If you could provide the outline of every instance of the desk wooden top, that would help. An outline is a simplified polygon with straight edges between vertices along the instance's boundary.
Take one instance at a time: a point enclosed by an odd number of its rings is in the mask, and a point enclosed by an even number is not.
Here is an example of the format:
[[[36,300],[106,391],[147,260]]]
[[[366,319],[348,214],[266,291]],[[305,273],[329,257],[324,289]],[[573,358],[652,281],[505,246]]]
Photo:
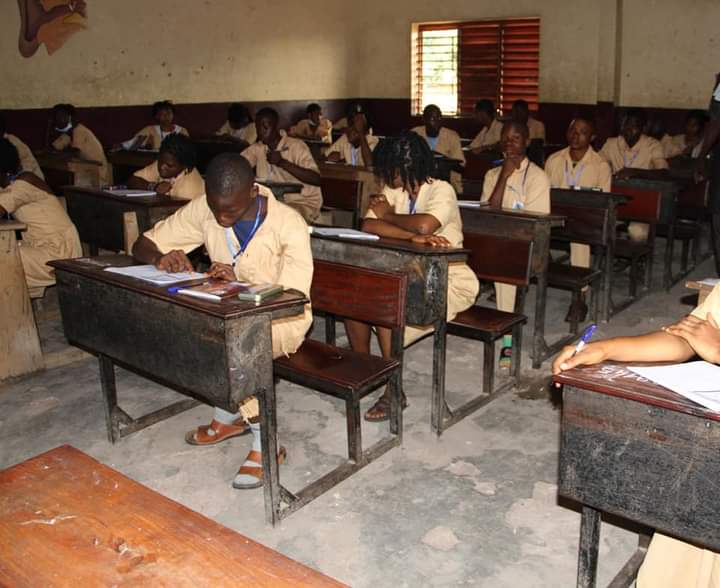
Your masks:
[[[144,167],[155,162],[159,156],[159,151],[155,150],[126,150],[112,150],[105,153],[110,164],[117,165],[137,166]]]
[[[555,200],[570,203],[577,199],[578,204],[584,204],[596,202],[605,207],[620,204],[632,200],[631,196],[624,194],[620,194],[584,189],[576,190],[568,189],[552,188],[550,193],[551,201]]]
[[[181,208],[187,204],[189,200],[174,199],[166,196],[158,195],[153,196],[131,197],[114,194],[100,189],[71,185],[66,186],[62,186],[61,190],[64,196],[72,198],[73,195],[80,194],[96,198],[100,200],[106,200],[120,202],[130,205],[151,208],[157,207],[168,208],[168,207]]]
[[[27,226],[23,223],[13,220],[4,219],[0,219],[0,231],[14,231],[18,230],[22,231],[27,229]]]
[[[494,208],[487,206],[479,207],[460,207],[461,216],[469,216],[475,214],[492,214],[527,222],[542,223],[546,223],[553,227],[560,227],[564,225],[565,221],[565,217],[561,215],[550,213],[540,213],[514,209],[502,208]]]
[[[465,260],[470,253],[469,250],[462,248],[444,248],[412,243],[411,241],[391,238],[381,238],[377,240],[370,240],[352,239],[312,234],[311,236],[313,240],[337,242],[349,245],[378,249],[388,250],[420,256],[445,256]]]
[[[105,267],[125,267],[138,264],[131,257],[123,255],[109,255],[97,257],[52,261],[47,263],[57,270],[79,275],[112,285],[160,299],[223,319],[228,319],[255,314],[269,312],[276,313],[282,311],[287,316],[289,311],[296,310],[296,314],[302,313],[304,304],[309,301],[302,293],[292,290],[288,290],[278,296],[258,305],[233,299],[217,302],[181,295],[168,293],[168,286],[159,286],[130,277],[105,271]]]
[[[65,445],[0,472],[0,584],[13,587],[102,586],[127,586],[220,587],[253,586],[275,588],[302,586],[309,587],[340,587],[344,585],[239,534],[141,485],[70,446]]]
[[[33,154],[41,167],[46,166],[48,167],[53,165],[62,167],[64,169],[69,164],[77,164],[101,167],[102,163],[94,160],[88,160],[76,157],[70,153],[64,152],[38,151]]]
[[[552,378],[554,382],[580,389],[625,399],[715,421],[720,421],[720,414],[709,410],[674,392],[645,379],[627,369],[627,364],[610,362],[597,365],[575,368]],[[643,364],[638,362],[631,364],[635,366],[652,364]]]

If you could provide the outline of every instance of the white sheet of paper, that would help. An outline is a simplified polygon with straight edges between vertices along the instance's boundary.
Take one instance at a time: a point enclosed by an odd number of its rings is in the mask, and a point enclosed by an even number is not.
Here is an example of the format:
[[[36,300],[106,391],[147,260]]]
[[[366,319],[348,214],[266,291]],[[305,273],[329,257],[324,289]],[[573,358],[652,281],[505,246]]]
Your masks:
[[[310,233],[324,236],[364,240],[378,240],[380,237],[374,234],[348,228],[326,227],[309,227]]]
[[[106,271],[135,278],[144,281],[163,286],[190,280],[207,278],[205,274],[194,272],[185,272],[171,273],[160,270],[151,265],[136,265],[138,266],[120,267],[113,267],[105,268]]]
[[[707,278],[700,281],[700,284],[709,286],[713,286],[713,287],[720,283],[720,278]]]
[[[470,208],[476,208],[485,207],[489,205],[489,203],[472,200],[458,200],[457,203],[459,207]]]
[[[703,361],[695,361],[676,365],[645,367],[628,367],[629,370],[641,376],[675,392],[699,404],[716,412],[720,412],[720,366]]]
[[[104,191],[113,195],[128,197],[152,197],[156,196],[156,191],[143,190],[121,189],[108,189]]]

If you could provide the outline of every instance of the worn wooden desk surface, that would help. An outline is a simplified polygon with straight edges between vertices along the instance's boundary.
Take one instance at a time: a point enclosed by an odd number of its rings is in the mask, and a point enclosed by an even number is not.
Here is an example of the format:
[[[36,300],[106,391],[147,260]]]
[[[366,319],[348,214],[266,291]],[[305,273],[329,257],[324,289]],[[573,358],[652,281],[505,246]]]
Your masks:
[[[60,186],[68,183],[91,187],[100,187],[100,173],[101,163],[97,161],[81,159],[74,156],[68,152],[39,151],[34,153],[39,165],[45,174],[47,183],[55,190]]]
[[[282,201],[285,194],[294,193],[298,193],[303,189],[303,184],[298,182],[283,182],[257,178],[256,182],[261,185],[265,186],[271,190],[275,198]]]
[[[345,164],[337,163],[322,162],[318,164],[320,175],[323,177],[342,180],[357,181],[361,183],[362,189],[358,214],[358,218],[363,218],[367,211],[369,204],[369,200],[371,195],[378,192],[378,184],[371,167],[354,166]]]
[[[583,504],[578,586],[594,586],[601,512],[607,512],[715,550],[720,549],[720,513],[717,508],[717,483],[720,473],[720,414],[712,412],[673,392],[633,374],[622,364],[608,363],[571,370],[555,377],[555,381],[564,384],[558,493]],[[630,585],[644,556],[644,549],[640,548],[617,576],[624,581],[616,586]]]
[[[144,168],[157,161],[159,152],[154,150],[123,150],[106,151],[106,156],[113,169],[113,182],[116,184],[125,184],[134,172]]]
[[[713,290],[714,286],[709,284],[705,284],[700,280],[693,280],[686,283],[686,287],[698,291],[698,305],[703,303],[706,298]]]
[[[291,587],[299,586],[338,587],[343,585],[203,516],[143,486],[70,446],[65,445],[0,472],[0,584],[13,587],[118,586],[228,587],[233,586]]]

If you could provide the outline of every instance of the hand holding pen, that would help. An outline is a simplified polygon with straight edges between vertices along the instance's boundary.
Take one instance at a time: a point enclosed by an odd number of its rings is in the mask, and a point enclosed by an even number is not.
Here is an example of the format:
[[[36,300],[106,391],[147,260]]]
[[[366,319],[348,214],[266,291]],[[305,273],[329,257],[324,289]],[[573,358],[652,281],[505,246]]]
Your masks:
[[[555,359],[553,363],[552,370],[553,374],[556,375],[580,365],[591,365],[599,363],[606,359],[605,347],[602,342],[589,344],[590,340],[597,329],[597,325],[592,324],[586,328],[577,344],[573,346],[566,346]],[[557,383],[555,387],[561,387]]]

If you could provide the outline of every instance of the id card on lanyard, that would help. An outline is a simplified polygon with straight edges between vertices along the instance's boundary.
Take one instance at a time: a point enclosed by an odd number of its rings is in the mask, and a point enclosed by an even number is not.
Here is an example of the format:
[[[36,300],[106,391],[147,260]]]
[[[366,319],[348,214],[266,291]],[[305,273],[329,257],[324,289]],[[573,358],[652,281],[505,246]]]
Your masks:
[[[565,162],[565,169],[564,173],[565,183],[568,187],[573,188],[580,185],[579,183],[584,169],[585,165],[584,163],[580,163],[575,167],[575,171],[571,176],[567,160]]]
[[[628,161],[628,154],[627,152],[623,153],[623,158],[624,168],[632,168],[632,166],[637,158],[639,154],[639,151],[635,151],[632,155],[632,156]]]
[[[258,199],[257,211],[253,226],[245,238],[241,238],[240,232],[236,224],[231,228],[226,228],[225,231],[228,248],[232,257],[232,261],[231,265],[234,267],[238,258],[246,249],[259,228],[263,209],[263,201]],[[236,249],[232,239],[232,234],[234,234],[241,248]]]
[[[513,186],[509,183],[507,185],[507,189],[509,189],[516,194],[520,198],[516,198],[512,205],[512,209],[516,210],[520,210],[524,208],[525,192],[525,188],[528,172],[530,167],[530,163],[528,160],[526,168],[524,172],[522,182],[519,191]]]
[[[432,151],[436,151],[437,144],[439,139],[439,135],[435,137],[427,137],[427,141]]]

